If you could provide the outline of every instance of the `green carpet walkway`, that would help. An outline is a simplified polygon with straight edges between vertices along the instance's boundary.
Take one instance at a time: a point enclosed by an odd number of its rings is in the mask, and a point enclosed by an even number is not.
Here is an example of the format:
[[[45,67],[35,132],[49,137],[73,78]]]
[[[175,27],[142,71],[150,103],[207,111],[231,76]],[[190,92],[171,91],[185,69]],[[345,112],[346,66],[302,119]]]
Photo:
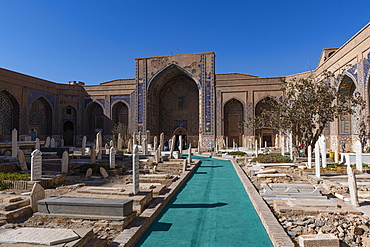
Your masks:
[[[210,246],[214,247],[225,246],[273,246],[251,202],[230,161],[221,160],[197,156],[193,157],[202,161],[201,164],[190,178],[174,197],[135,246],[177,246]]]

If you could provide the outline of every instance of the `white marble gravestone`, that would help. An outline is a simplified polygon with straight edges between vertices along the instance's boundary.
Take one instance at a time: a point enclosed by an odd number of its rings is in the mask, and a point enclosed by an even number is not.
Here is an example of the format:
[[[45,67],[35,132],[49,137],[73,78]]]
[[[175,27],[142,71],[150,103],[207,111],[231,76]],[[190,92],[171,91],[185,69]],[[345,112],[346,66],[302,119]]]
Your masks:
[[[92,164],[95,164],[96,162],[96,149],[95,144],[91,147],[90,152],[90,157],[91,155],[90,159],[90,163]]]
[[[69,156],[68,151],[64,151],[62,157],[62,171],[60,172],[64,173],[68,173],[69,160]]]
[[[164,150],[164,135],[163,131],[160,135],[160,145],[161,147],[160,152],[163,152]]]
[[[183,146],[183,142],[182,135],[180,135],[179,138],[179,158],[182,158]]]
[[[82,150],[81,155],[83,155],[84,157],[86,150],[86,146],[87,138],[85,135],[82,140]]]
[[[18,151],[18,155],[19,161],[21,168],[22,171],[26,171],[28,170],[27,165],[25,158],[24,153],[23,151],[19,149]]]
[[[191,144],[189,144],[188,157],[187,158],[189,165],[192,163],[192,158],[191,155],[192,157],[191,148]],[[216,145],[217,147],[217,144]]]
[[[281,147],[281,155],[284,156],[285,154],[285,138],[286,137],[282,136]]]
[[[308,161],[308,168],[310,168],[311,170],[312,166],[312,148],[310,144],[307,149]]]
[[[186,158],[184,161],[183,159],[183,171],[184,173],[187,169],[187,164],[188,162]]]
[[[41,200],[45,198],[45,191],[43,187],[38,183],[34,183],[30,196],[30,204],[32,208],[33,212],[37,212],[38,210],[37,201]]]
[[[56,143],[55,138],[51,138],[50,145],[50,147],[54,148],[55,146],[56,148]]]
[[[18,137],[18,133],[17,129],[14,128],[12,131],[12,157],[17,157],[18,149],[18,143],[17,139]]]
[[[157,149],[157,144],[158,146],[157,140],[157,136],[154,136],[153,145],[153,150],[156,151]]]
[[[120,133],[118,134],[117,145],[117,150],[120,151],[122,150],[122,141],[123,143],[122,134]]]
[[[116,151],[114,147],[111,147],[110,150],[109,154],[110,168],[113,169],[114,169],[116,165],[115,154],[116,156]]]
[[[315,144],[315,151],[314,149],[315,153],[315,176],[318,178],[320,178],[321,174],[320,173],[320,145],[318,140]]]
[[[106,143],[105,146],[105,154],[109,154],[109,150],[110,150],[108,143]]]
[[[176,142],[175,144],[176,140],[176,136],[174,135],[171,140],[170,151],[170,157],[168,158],[173,158],[173,153],[175,148]]]
[[[133,194],[136,195],[139,191],[139,159],[138,148],[136,145],[134,148],[134,152],[132,156],[133,169]]]
[[[148,153],[147,140],[145,139],[143,139],[142,144],[143,155],[148,155]]]
[[[363,171],[362,158],[362,146],[360,141],[358,139],[355,144],[356,158],[356,169],[362,172]]]
[[[322,136],[319,138],[320,149],[321,151],[322,163],[322,167],[326,168],[325,167],[327,166],[326,157],[326,140],[324,135],[320,135]]]
[[[41,180],[42,176],[42,152],[39,150],[35,149],[31,154],[31,181],[34,181]]]
[[[355,175],[351,166],[349,165],[347,165],[348,183],[350,195],[350,199],[352,206],[357,207],[359,207],[358,195],[357,188],[357,184],[356,180]]]
[[[44,146],[45,147],[50,147],[50,139],[49,135],[46,139]]]

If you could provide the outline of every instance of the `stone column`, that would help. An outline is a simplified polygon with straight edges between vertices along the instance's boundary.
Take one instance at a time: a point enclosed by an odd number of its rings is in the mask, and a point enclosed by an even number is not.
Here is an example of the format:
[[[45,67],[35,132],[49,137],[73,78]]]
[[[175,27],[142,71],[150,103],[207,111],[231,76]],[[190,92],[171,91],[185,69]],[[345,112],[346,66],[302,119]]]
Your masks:
[[[109,156],[110,168],[113,169],[115,168],[116,164],[115,158],[116,152],[115,148],[113,147],[110,148]]]
[[[68,173],[69,157],[69,155],[67,151],[64,151],[62,157],[62,169],[61,169],[62,171],[60,172],[64,173]]]
[[[18,147],[18,142],[17,137],[18,139],[18,133],[17,129],[14,128],[12,131],[12,157],[17,157]]]
[[[86,150],[86,145],[87,139],[85,135],[82,140],[82,148],[81,155],[83,155],[84,157]]]
[[[133,170],[133,194],[135,195],[139,193],[139,159],[138,148],[135,144],[134,151],[132,156]]]
[[[310,144],[307,149],[308,159],[308,168],[310,168],[311,170],[312,166],[312,148]]]
[[[356,169],[360,171],[361,172],[363,171],[362,158],[362,146],[360,141],[358,139],[355,144],[356,156]]]
[[[351,166],[349,165],[347,165],[348,182],[350,195],[350,199],[352,206],[357,207],[359,207],[358,195],[357,188],[357,184],[356,180],[355,175]]]
[[[36,149],[31,154],[31,181],[34,181],[41,180],[42,176],[42,153],[41,151]]]
[[[320,176],[320,146],[318,142],[319,142],[318,140],[315,144],[315,151],[314,149],[315,153],[315,174],[317,178],[320,178],[321,174]]]

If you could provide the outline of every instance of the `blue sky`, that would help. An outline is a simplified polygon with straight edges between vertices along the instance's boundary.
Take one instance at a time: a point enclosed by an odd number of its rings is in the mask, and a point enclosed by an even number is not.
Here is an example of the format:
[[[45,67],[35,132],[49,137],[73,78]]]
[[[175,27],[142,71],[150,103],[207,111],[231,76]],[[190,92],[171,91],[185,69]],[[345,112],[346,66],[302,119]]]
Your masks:
[[[366,0],[345,1],[339,0],[281,1],[263,0],[196,1],[138,0],[59,0],[0,0],[0,67],[60,83],[67,83],[71,80],[83,81],[87,84],[96,84],[114,79],[135,77],[135,58],[140,57],[203,52],[216,52],[216,73],[236,72],[257,75],[263,77],[288,75],[316,68],[322,48],[341,46],[369,22],[370,1]]]

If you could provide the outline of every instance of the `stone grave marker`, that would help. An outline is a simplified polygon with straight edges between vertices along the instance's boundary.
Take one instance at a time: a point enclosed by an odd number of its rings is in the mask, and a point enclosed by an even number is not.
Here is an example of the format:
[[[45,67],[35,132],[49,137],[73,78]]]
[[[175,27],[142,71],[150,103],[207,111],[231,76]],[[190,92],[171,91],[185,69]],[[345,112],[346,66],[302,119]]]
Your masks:
[[[174,135],[171,140],[170,151],[170,157],[168,158],[173,158],[173,153],[175,148],[176,142],[175,144],[176,140],[176,136]]]
[[[258,157],[258,142],[259,141],[255,140],[255,157]]]
[[[278,135],[277,133],[275,136],[275,148],[278,148],[278,144],[279,140]]]
[[[183,172],[185,172],[187,168],[187,160],[186,158],[183,162]]]
[[[98,132],[96,136],[97,147],[96,147],[98,151],[97,154],[98,155],[97,159],[100,160],[102,159],[102,136],[101,132]]]
[[[18,149],[18,144],[17,140],[18,136],[18,132],[17,129],[14,128],[12,131],[12,157],[17,157]]]
[[[30,196],[30,204],[32,208],[33,212],[37,212],[38,210],[37,201],[41,200],[45,198],[45,191],[43,187],[38,183],[34,183]]]
[[[283,135],[282,137],[281,140],[282,138],[281,143],[281,155],[284,156],[285,154],[285,148],[284,150],[285,146],[285,138]]]
[[[146,130],[146,136],[147,144],[150,144],[150,131],[148,130]]]
[[[45,147],[50,147],[50,139],[49,135],[46,139],[44,146]]]
[[[156,151],[155,149],[155,155],[154,153],[155,157],[155,161],[157,164],[160,163],[160,153],[159,155],[160,152],[158,147]]]
[[[133,172],[133,194],[136,195],[139,191],[139,159],[138,148],[139,147],[135,146],[133,156],[132,154]]]
[[[143,132],[139,131],[138,138],[138,144],[141,145],[142,144],[141,140],[142,142],[142,133]]]
[[[315,153],[315,176],[318,178],[320,178],[321,174],[320,176],[320,146],[319,141],[316,141],[315,146],[315,151],[314,149]]]
[[[348,183],[350,195],[350,199],[352,206],[357,207],[359,207],[358,195],[357,188],[357,184],[355,175],[351,166],[349,165],[347,165]]]
[[[180,135],[179,138],[179,158],[182,158],[183,144],[182,135]]]
[[[61,147],[64,147],[64,139],[61,139]]]
[[[52,148],[56,147],[56,145],[55,138],[51,138],[50,145]]]
[[[110,149],[109,156],[110,168],[113,169],[114,169],[116,165],[115,154],[116,156],[116,151],[114,147],[111,147]]]
[[[122,134],[120,133],[118,134],[117,145],[117,150],[120,151],[122,150],[122,141],[123,143]]]
[[[161,146],[160,152],[164,151],[164,134],[163,131],[160,135],[160,148]]]
[[[192,157],[191,148],[191,144],[189,144],[188,157],[187,158],[189,165],[192,163],[192,158],[191,155]],[[217,144],[216,145],[217,147]]]
[[[292,132],[290,132],[289,137],[289,145],[290,155],[290,159],[293,160],[293,143]]]
[[[83,155],[84,157],[86,150],[86,145],[87,139],[85,135],[82,140],[82,150],[81,155]]]
[[[326,140],[324,135],[320,135],[322,136],[318,139],[321,141],[319,141],[321,153],[322,161],[322,167],[326,168],[325,167],[327,166],[326,157]]]
[[[68,151],[64,151],[62,155],[62,171],[60,172],[64,173],[68,173],[69,159],[69,155]]]
[[[226,143],[225,144],[226,149],[228,149],[229,145],[228,144],[228,137],[226,137],[225,140]],[[257,143],[257,142],[256,141],[256,143]]]
[[[114,141],[112,139],[109,144],[110,147],[114,147]]]
[[[88,168],[90,169],[87,169],[86,174],[86,178],[87,178],[91,177],[93,172],[92,168]]]
[[[31,154],[31,181],[34,181],[41,180],[42,176],[42,153],[41,151],[36,149]]]
[[[91,158],[90,156],[90,162],[91,164],[95,164],[96,162],[96,150],[95,143],[90,150],[91,156],[90,154]]]
[[[109,150],[110,150],[108,143],[106,143],[105,146],[105,153],[108,154],[109,154]]]
[[[129,139],[128,144],[127,152],[128,151],[130,153],[132,153],[133,149],[132,151],[133,144],[133,140],[131,139]]]
[[[308,147],[307,153],[308,155],[308,168],[310,168],[311,170],[312,166],[312,148],[310,144]]]
[[[107,178],[109,176],[106,170],[104,169],[106,168],[100,167],[100,174],[101,174],[103,178]]]
[[[35,145],[35,149],[41,150],[40,149],[40,142],[39,138],[36,138],[35,141],[36,141]]]
[[[355,144],[356,158],[356,169],[362,172],[363,171],[362,158],[362,146],[360,141],[358,139]]]
[[[154,144],[153,149],[155,152],[157,149],[157,144],[158,146],[157,140],[157,136],[154,136],[154,141],[152,142],[154,142],[153,146]]]
[[[143,155],[147,155],[148,153],[147,140],[145,139],[143,139],[142,143]]]
[[[22,171],[27,171],[28,169],[25,158],[24,153],[23,151],[19,149],[18,152],[19,161],[21,168]]]
[[[200,141],[198,139],[198,143],[197,152],[200,153]]]

